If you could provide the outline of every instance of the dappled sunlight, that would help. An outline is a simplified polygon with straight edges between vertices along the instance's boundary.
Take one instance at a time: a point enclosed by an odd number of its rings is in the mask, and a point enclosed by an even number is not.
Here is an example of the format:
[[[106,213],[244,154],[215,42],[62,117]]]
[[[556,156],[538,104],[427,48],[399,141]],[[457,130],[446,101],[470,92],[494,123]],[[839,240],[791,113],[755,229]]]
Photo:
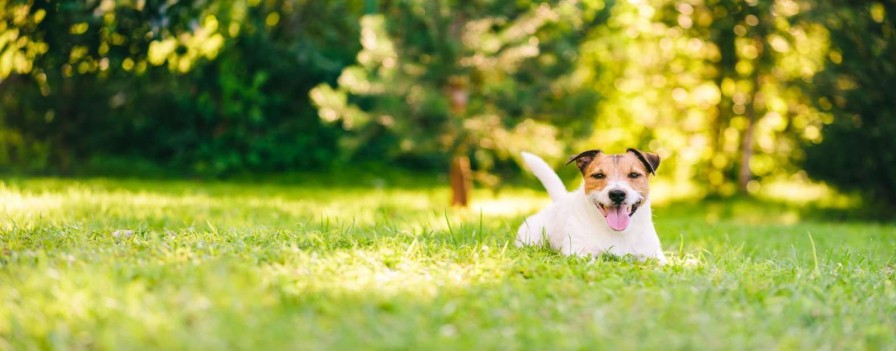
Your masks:
[[[650,186],[650,195],[651,203],[655,205],[665,205],[677,201],[692,200],[704,196],[704,192],[703,188],[691,182],[676,182],[666,178],[659,178],[651,181]]]
[[[447,290],[463,289],[469,286],[500,281],[508,274],[508,269],[513,261],[504,254],[506,248],[494,248],[483,245],[463,250],[473,250],[470,259],[458,260],[453,252],[440,252],[436,249],[426,247],[425,242],[415,240],[401,251],[390,247],[367,249],[342,250],[328,253],[307,252],[296,250],[287,262],[270,264],[259,268],[263,283],[278,288],[286,294],[294,296],[317,293],[336,295],[348,295],[409,296],[419,298],[430,298]]]
[[[666,263],[664,267],[675,270],[680,269],[690,269],[699,268],[705,265],[703,257],[690,253],[684,253],[683,256],[678,254],[666,254]]]
[[[317,196],[323,188],[282,187],[278,193],[261,192],[257,195],[247,191],[231,192],[214,192],[191,190],[193,185],[186,183],[178,183],[165,190],[129,190],[101,187],[94,183],[76,184],[57,191],[42,187],[49,184],[35,183],[24,190],[15,186],[5,185],[0,189],[0,208],[3,214],[16,222],[4,221],[3,226],[25,225],[47,217],[51,218],[65,215],[72,219],[100,220],[123,215],[134,219],[147,221],[162,220],[176,226],[199,224],[203,225],[208,221],[216,222],[221,226],[236,225],[246,220],[243,210],[250,209],[258,216],[252,222],[258,222],[270,217],[278,223],[308,219],[371,225],[379,220],[386,219],[394,212],[409,213],[424,213],[436,208],[448,208],[432,204],[446,202],[439,197],[448,198],[444,188],[435,193],[430,191],[367,189],[348,189],[342,192],[333,192],[325,197]]]
[[[163,189],[118,188],[91,181],[60,188],[56,183],[43,181],[27,185],[6,184],[0,187],[0,212],[5,218],[0,227],[6,230],[30,228],[46,221],[54,221],[64,217],[84,224],[84,229],[93,230],[112,225],[117,230],[163,229],[168,230],[213,226],[219,230],[233,229],[262,224],[271,229],[301,228],[312,223],[334,228],[389,228],[394,231],[416,235],[432,232],[450,233],[461,228],[473,228],[478,232],[483,224],[492,235],[504,236],[515,231],[515,221],[543,209],[551,201],[543,189],[504,188],[499,194],[484,190],[475,191],[470,208],[448,207],[449,189],[442,187],[414,189],[386,188],[354,188],[324,193],[325,187],[291,186],[264,186],[255,191],[250,188],[238,191],[230,188],[238,185],[225,183],[197,189],[193,183],[174,183]],[[781,204],[770,210],[751,202],[708,203],[695,214],[708,224],[725,219],[734,219],[745,222],[769,221],[792,224],[801,220],[801,206],[808,204],[825,208],[846,208],[854,206],[855,198],[837,194],[825,186],[806,182],[793,181],[770,183],[759,188],[757,194],[762,199]],[[702,199],[701,187],[689,183],[679,184],[660,178],[651,182],[651,198],[657,209],[654,213],[659,221],[673,219]],[[120,227],[114,219],[123,217],[141,222],[140,227]]]
[[[518,195],[503,195],[491,198],[487,198],[483,199],[477,198],[472,202],[468,211],[475,214],[480,213],[486,216],[493,217],[509,217],[527,215],[533,214],[549,204],[550,200],[545,193],[544,196],[538,197]]]
[[[828,206],[840,208],[853,207],[858,205],[856,197],[839,193],[828,185],[821,183],[809,182],[808,180],[801,181],[771,181],[763,184],[757,194],[762,198],[796,204],[820,204]]]
[[[48,193],[32,195],[19,193],[5,188],[0,188],[0,210],[4,214],[10,216],[34,215],[51,211],[58,210],[62,205],[62,196]]]

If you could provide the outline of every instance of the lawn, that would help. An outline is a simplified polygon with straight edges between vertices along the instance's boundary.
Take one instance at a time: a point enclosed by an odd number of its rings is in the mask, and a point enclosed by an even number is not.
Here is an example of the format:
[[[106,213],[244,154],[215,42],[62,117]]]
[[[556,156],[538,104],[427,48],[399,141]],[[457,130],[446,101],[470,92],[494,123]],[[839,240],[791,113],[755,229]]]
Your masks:
[[[548,201],[541,190],[512,186],[499,192],[477,191],[473,208],[466,210],[447,208],[448,188],[420,182],[361,181],[354,184],[323,180],[280,184],[176,181],[15,179],[0,182],[0,349],[180,350],[399,349],[419,350],[706,349],[785,349],[789,350],[896,349],[896,225],[831,219],[839,210],[807,211],[813,202],[790,203],[746,201],[661,201],[662,189],[656,189],[655,222],[671,264],[664,266],[608,256],[593,260],[563,257],[543,248],[517,249],[512,241],[520,219]]]

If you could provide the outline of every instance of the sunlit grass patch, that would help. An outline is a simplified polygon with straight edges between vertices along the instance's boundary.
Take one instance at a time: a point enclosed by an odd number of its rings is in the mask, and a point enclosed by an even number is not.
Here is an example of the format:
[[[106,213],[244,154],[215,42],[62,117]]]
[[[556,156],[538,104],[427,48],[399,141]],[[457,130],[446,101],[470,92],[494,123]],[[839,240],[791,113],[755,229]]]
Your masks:
[[[374,295],[389,296],[401,295],[428,298],[447,290],[461,290],[471,284],[485,284],[505,278],[512,260],[489,253],[490,247],[484,245],[479,249],[480,253],[468,253],[463,259],[447,257],[415,257],[413,245],[403,252],[397,252],[390,248],[375,250],[351,250],[332,253],[323,257],[319,255],[299,255],[288,262],[271,264],[261,269],[268,284],[277,281],[277,285],[290,295],[299,296],[308,293],[357,294],[364,296]]]
[[[498,193],[477,192],[471,209],[450,208],[447,188],[345,187],[298,184],[253,186],[235,183],[219,183],[44,179],[7,182],[0,190],[0,349],[547,349],[579,349],[612,344],[614,348],[735,349],[885,348],[894,344],[896,317],[896,240],[893,224],[819,221],[798,211],[794,221],[779,215],[792,206],[744,200],[697,202],[672,201],[655,207],[655,219],[669,262],[665,267],[624,257],[577,258],[560,255],[546,247],[516,248],[513,241],[519,221],[545,204],[548,197],[539,190],[507,188]]]

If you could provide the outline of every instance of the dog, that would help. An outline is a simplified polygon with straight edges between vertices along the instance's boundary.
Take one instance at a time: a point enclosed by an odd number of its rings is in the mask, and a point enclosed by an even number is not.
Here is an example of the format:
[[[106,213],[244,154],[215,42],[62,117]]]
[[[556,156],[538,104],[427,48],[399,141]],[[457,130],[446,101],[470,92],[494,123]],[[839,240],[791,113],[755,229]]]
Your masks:
[[[583,177],[583,183],[576,191],[568,192],[558,175],[540,157],[523,151],[522,156],[526,165],[540,181],[552,199],[552,203],[538,213],[528,217],[518,229],[516,246],[539,245],[546,239],[552,248],[565,255],[589,256],[593,257],[605,254],[617,256],[631,255],[640,260],[655,259],[661,264],[666,264],[666,259],[653,224],[648,181],[649,176],[654,175],[660,163],[660,157],[656,154],[629,148],[625,154],[606,155],[600,150],[589,150],[571,157],[566,164],[575,163]]]

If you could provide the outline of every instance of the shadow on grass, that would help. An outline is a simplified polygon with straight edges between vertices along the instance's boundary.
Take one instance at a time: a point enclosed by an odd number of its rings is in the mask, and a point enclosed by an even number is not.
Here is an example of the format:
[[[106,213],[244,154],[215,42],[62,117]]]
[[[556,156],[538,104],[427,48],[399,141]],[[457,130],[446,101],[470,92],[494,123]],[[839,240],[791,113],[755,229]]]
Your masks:
[[[834,204],[822,202],[814,202],[802,203],[776,199],[760,199],[742,196],[733,197],[710,197],[699,199],[689,199],[655,206],[656,212],[664,217],[683,218],[704,217],[705,221],[712,222],[722,220],[734,220],[750,223],[780,223],[789,224],[801,221],[834,222],[851,222],[855,221],[889,223],[894,223],[893,209],[882,205],[856,204],[852,205]]]

